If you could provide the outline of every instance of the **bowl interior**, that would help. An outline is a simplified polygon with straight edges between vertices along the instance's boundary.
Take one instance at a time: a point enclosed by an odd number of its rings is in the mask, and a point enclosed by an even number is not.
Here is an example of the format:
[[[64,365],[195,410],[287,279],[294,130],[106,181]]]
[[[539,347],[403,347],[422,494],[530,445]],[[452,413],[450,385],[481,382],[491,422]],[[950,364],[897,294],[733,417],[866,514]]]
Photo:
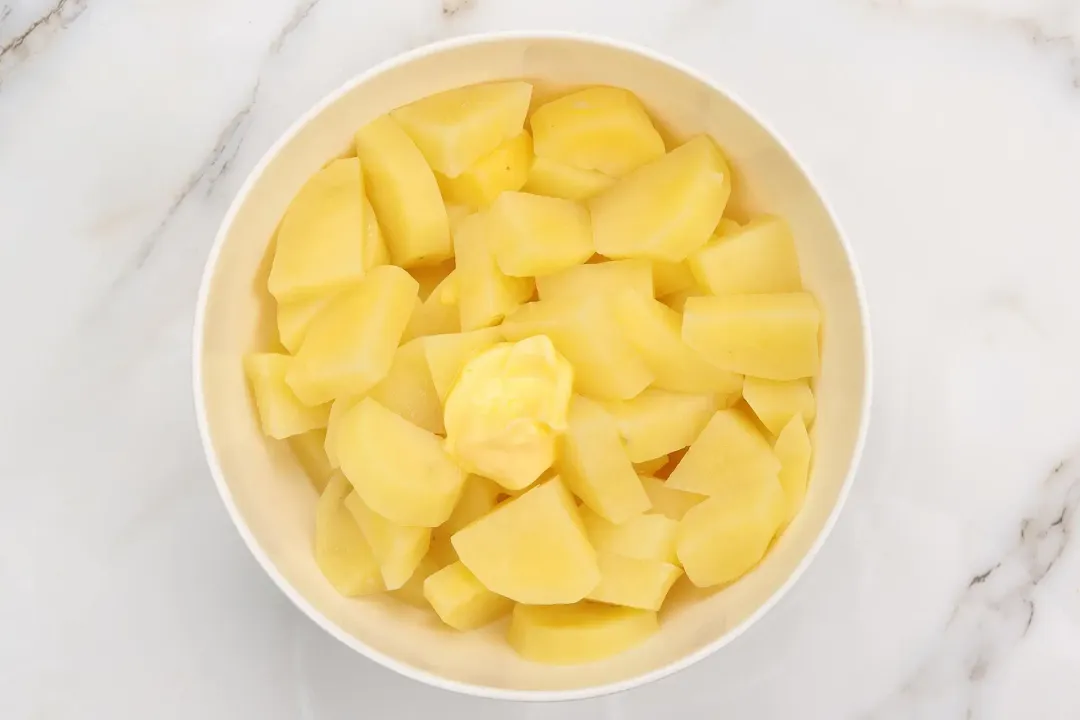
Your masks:
[[[642,52],[602,42],[564,37],[494,37],[455,42],[416,53],[369,73],[319,105],[275,148],[245,186],[225,222],[207,274],[197,327],[198,398],[211,464],[231,514],[260,562],[303,610],[352,647],[406,674],[460,690],[510,697],[571,697],[624,686],[708,652],[767,606],[816,545],[842,495],[862,433],[866,379],[866,341],[856,278],[836,226],[812,185],[781,144],[733,100],[694,75]],[[248,351],[275,346],[274,303],[264,288],[269,264],[268,243],[284,210],[304,181],[330,158],[348,153],[355,128],[400,104],[455,86],[505,78],[535,80],[539,99],[578,85],[609,84],[633,90],[671,137],[707,132],[725,149],[735,169],[733,207],[737,217],[765,211],[784,215],[794,227],[805,283],[823,306],[823,371],[818,381],[819,413],[814,429],[815,459],[806,506],[758,568],[727,589],[703,593],[680,581],[662,612],[662,631],[640,648],[603,662],[568,668],[548,667],[521,661],[505,644],[503,623],[469,634],[442,628],[433,615],[383,598],[352,600],[340,597],[320,575],[311,555],[316,496],[284,443],[265,439],[259,431],[239,359]]]

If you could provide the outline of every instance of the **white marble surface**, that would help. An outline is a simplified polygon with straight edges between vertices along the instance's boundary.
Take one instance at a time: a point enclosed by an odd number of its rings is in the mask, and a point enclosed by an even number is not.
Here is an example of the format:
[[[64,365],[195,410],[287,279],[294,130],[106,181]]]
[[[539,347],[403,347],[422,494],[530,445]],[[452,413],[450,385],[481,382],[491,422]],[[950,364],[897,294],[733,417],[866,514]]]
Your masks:
[[[0,327],[5,330],[0,369],[0,713],[4,719],[259,718],[264,720],[411,717],[634,720],[659,717],[1012,719],[1080,718],[1080,544],[1080,386],[1080,3],[1076,0],[372,0],[0,0]],[[256,566],[225,514],[201,458],[189,392],[189,331],[198,276],[216,226],[246,173],[279,133],[320,96],[381,59],[439,37],[508,28],[588,30],[646,44],[706,70],[773,121],[823,182],[851,234],[869,290],[876,342],[877,403],[864,467],[838,529],[804,579],[767,618],[709,662],[636,692],[568,706],[517,706],[456,697],[395,677],[336,643],[293,608]]]

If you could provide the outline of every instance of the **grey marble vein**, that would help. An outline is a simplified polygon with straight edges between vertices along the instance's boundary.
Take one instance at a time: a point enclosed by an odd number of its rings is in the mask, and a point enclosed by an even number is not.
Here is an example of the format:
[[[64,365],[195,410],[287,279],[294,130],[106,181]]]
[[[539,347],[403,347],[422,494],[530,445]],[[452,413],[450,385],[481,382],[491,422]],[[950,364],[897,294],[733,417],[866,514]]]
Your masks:
[[[3,26],[5,22],[11,14],[13,10],[10,5],[4,5],[0,10],[0,27],[4,27]]]
[[[47,39],[66,28],[86,10],[88,0],[60,0],[46,12],[35,20],[24,30],[0,46],[0,87],[5,77],[16,65],[30,57]],[[11,6],[5,6],[0,13],[0,25],[8,18],[12,11]]]
[[[1058,463],[1041,484],[1035,507],[1019,524],[1016,541],[999,560],[967,582],[940,640],[905,683],[866,717],[873,720],[924,716],[926,706],[952,691],[962,687],[966,718],[974,718],[980,715],[980,685],[1000,660],[1026,636],[1037,613],[1035,590],[1049,574],[1068,546],[1073,534],[1073,522],[1080,507],[1080,456]]]
[[[453,17],[470,9],[476,6],[475,0],[442,0],[442,14],[446,17]]]
[[[293,14],[272,43],[269,50],[270,55],[277,54],[284,46],[289,37],[298,29],[311,14],[314,9],[323,1],[321,0],[305,0],[295,9]]]

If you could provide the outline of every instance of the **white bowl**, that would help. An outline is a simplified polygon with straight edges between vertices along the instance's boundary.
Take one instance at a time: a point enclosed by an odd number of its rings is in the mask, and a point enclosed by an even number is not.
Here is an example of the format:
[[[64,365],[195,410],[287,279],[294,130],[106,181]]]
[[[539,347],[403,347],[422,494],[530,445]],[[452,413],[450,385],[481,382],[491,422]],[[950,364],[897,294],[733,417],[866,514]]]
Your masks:
[[[198,301],[194,332],[194,387],[198,421],[211,472],[232,519],[256,559],[290,599],[326,631],[363,655],[404,675],[445,689],[492,698],[523,700],[567,700],[615,692],[666,676],[707,656],[732,641],[775,604],[807,567],[835,522],[852,481],[867,426],[870,397],[870,345],[863,292],[848,244],[822,195],[782,141],[741,103],[697,72],[646,50],[611,41],[575,35],[514,33],[462,38],[421,48],[375,67],[330,95],[292,126],[253,170],[226,215],[207,262]],[[259,431],[241,365],[242,354],[269,344],[274,336],[273,302],[266,291],[268,242],[285,208],[305,180],[330,159],[349,151],[353,132],[364,123],[404,103],[456,86],[509,78],[536,80],[539,96],[571,86],[601,84],[627,88],[640,97],[666,133],[682,138],[704,131],[720,142],[735,170],[732,208],[743,215],[767,211],[787,217],[794,229],[805,282],[823,307],[822,373],[816,384],[820,407],[814,428],[815,462],[805,507],[758,568],[731,586],[716,592],[684,590],[664,607],[661,630],[643,646],[607,660],[574,667],[549,667],[520,660],[503,641],[504,624],[464,634],[441,627],[434,616],[385,598],[356,600],[340,597],[321,576],[313,560],[312,545],[315,494],[284,443],[267,440]]]

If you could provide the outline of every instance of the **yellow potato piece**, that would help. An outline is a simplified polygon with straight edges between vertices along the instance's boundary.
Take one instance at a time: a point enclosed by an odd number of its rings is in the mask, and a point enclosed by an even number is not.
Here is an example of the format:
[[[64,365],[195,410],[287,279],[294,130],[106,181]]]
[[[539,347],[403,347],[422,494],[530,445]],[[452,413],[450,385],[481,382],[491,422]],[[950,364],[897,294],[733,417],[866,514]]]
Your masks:
[[[391,258],[396,265],[406,267],[436,264],[451,257],[453,253],[446,210],[434,174],[415,144],[396,122],[388,116],[381,116],[355,133],[355,147],[362,166],[368,195],[376,213]]]
[[[787,513],[787,505],[784,493],[776,477],[759,476],[740,483],[727,485],[724,491],[689,509],[679,525],[677,544],[678,558],[690,581],[698,587],[710,587],[734,581],[754,567],[764,556],[771,541]]]
[[[517,277],[549,275],[586,262],[594,253],[589,215],[584,206],[573,201],[519,192],[504,192],[492,205],[488,214],[492,247],[500,270],[507,275]]]
[[[679,523],[663,515],[651,513],[635,516],[621,523],[612,523],[587,508],[581,508],[580,515],[590,542],[598,553],[610,553],[628,557],[677,564],[676,541]]]
[[[806,493],[812,453],[812,445],[802,418],[796,414],[780,432],[774,444],[774,451],[781,464],[779,480],[787,500],[787,511],[784,523],[790,522],[802,507]]]
[[[286,378],[295,361],[291,356],[275,353],[256,353],[245,356],[243,363],[245,371],[251,386],[263,433],[278,440],[327,426],[330,409],[329,404],[310,407],[302,402],[286,382]]]
[[[455,629],[463,631],[482,627],[511,612],[514,602],[489,590],[460,562],[455,562],[429,576],[424,584],[424,595],[443,622]]]
[[[316,429],[289,438],[288,442],[291,450],[304,470],[312,484],[321,495],[335,469],[330,464],[324,449],[326,429]]]
[[[491,480],[478,475],[469,475],[466,479],[462,493],[452,513],[445,523],[439,526],[435,531],[438,536],[447,538],[477,520],[491,512],[497,505],[500,497],[504,491],[498,484]]]
[[[460,332],[460,314],[457,302],[456,272],[450,272],[434,289],[427,297],[415,307],[402,337],[402,342],[426,336]]]
[[[279,302],[297,300],[357,282],[364,276],[364,189],[360,162],[356,157],[334,161],[314,175],[300,190],[286,211],[277,234],[275,254],[268,281],[268,290]]]
[[[461,492],[465,475],[445,452],[439,437],[411,423],[371,398],[365,398],[345,413],[336,436],[337,454],[342,470],[362,500],[377,513],[398,525],[430,528],[439,526],[449,518]]]
[[[500,328],[507,340],[515,341],[536,335],[547,335],[561,354],[569,360],[575,371],[574,388],[580,394],[601,399],[624,399],[634,397],[653,381],[653,376],[634,347],[627,341],[614,317],[610,304],[601,297],[586,297],[574,302],[546,301],[528,303],[507,319]]]
[[[341,290],[335,289],[322,294],[287,302],[278,303],[277,310],[277,322],[279,338],[283,346],[292,354],[296,354],[306,334],[312,320],[340,294]]]
[[[444,402],[465,366],[471,359],[503,340],[500,328],[486,328],[469,332],[434,335],[422,339],[432,380],[440,402]]]
[[[436,175],[443,196],[448,203],[456,203],[475,209],[482,209],[491,205],[502,192],[520,190],[526,181],[532,161],[532,141],[528,133],[522,132],[502,143],[490,153],[479,160],[457,177],[452,179],[440,174]]]
[[[434,265],[415,267],[408,269],[409,274],[419,283],[419,291],[418,295],[421,301],[426,301],[433,293],[453,272],[455,265],[454,260],[450,259]],[[456,212],[463,212],[462,217],[472,213],[467,209],[456,206],[447,206],[448,218],[454,208]],[[454,226],[454,218],[450,219],[451,230]]]
[[[316,505],[315,532],[315,557],[317,566],[334,588],[343,595],[351,597],[382,592],[385,588],[378,564],[371,549],[351,514],[344,504],[346,498],[351,492],[351,486],[341,474],[337,473],[330,478]]]
[[[580,664],[600,660],[622,652],[641,644],[659,629],[656,612],[645,610],[586,602],[573,605],[532,606],[520,605],[514,606],[508,637],[509,643],[519,655],[528,660],[545,664],[562,665]]]
[[[373,207],[366,194],[363,201],[364,207],[364,234],[362,255],[365,271],[377,266],[390,263],[390,255]]]
[[[649,476],[640,476],[642,484],[652,504],[652,512],[659,514],[676,521],[682,520],[688,510],[706,499],[706,496],[682,491],[668,487],[664,481],[658,478]]]
[[[401,588],[411,577],[423,558],[428,553],[431,537],[431,529],[424,527],[409,527],[396,524],[377,513],[364,503],[357,493],[353,492],[346,497],[344,502],[368,544],[378,565],[386,588],[390,590]]]
[[[313,321],[286,377],[288,384],[302,401],[310,406],[325,403],[339,397],[362,394],[379,382],[389,371],[393,356],[416,302],[417,282],[403,270],[390,264],[373,268],[356,288],[346,291],[321,313]]]
[[[742,394],[748,404],[765,427],[776,437],[795,415],[799,415],[806,426],[811,425],[816,416],[816,400],[807,380],[777,381],[746,377]]]
[[[449,538],[437,536],[433,533],[429,550],[417,566],[410,578],[399,588],[390,592],[391,596],[407,604],[420,609],[430,609],[431,605],[424,595],[424,583],[428,577],[445,567],[457,561],[457,556],[449,542]]]
[[[527,604],[563,604],[575,602],[585,597],[599,581],[599,572],[594,551],[587,538],[571,495],[557,478],[539,485],[519,496],[503,503],[489,514],[454,534],[451,539],[461,561],[486,588],[499,595]]]
[[[724,492],[726,488],[746,482],[757,482],[763,479],[775,479],[780,469],[780,464],[767,441],[748,418],[738,410],[726,409],[715,413],[667,480],[667,486],[673,489],[711,496]]]
[[[652,271],[651,264],[643,260],[624,260],[578,265],[536,280],[537,291],[541,300],[563,300],[576,301],[582,298],[614,298],[629,290],[644,298],[653,298]]]
[[[714,295],[794,292],[802,289],[799,263],[790,227],[782,218],[765,216],[737,229],[730,230],[723,236],[713,239],[690,256],[687,263],[697,281]]]
[[[575,92],[547,103],[536,109],[530,119],[535,141],[536,154],[576,168],[599,171],[614,177],[619,177],[644,164],[663,156],[665,149],[663,140],[653,125],[640,101],[629,91],[611,87],[594,87]]]
[[[324,451],[331,468],[336,469],[340,468],[340,461],[337,454],[338,441],[337,439],[342,420],[349,410],[356,406],[363,397],[357,396],[346,396],[339,398],[332,403],[329,413],[324,442]]]
[[[441,434],[445,433],[442,406],[430,373],[423,339],[417,339],[401,345],[395,352],[389,372],[378,384],[369,391],[368,396],[412,423],[432,433]]]
[[[632,464],[639,476],[650,476],[665,466],[669,460],[669,455],[665,455],[642,462]]]
[[[731,191],[730,170],[713,141],[706,136],[698,136],[659,159],[644,165],[618,181],[610,188],[589,200],[596,251],[609,258],[640,257],[671,262],[680,262],[706,243],[721,217]]]
[[[649,500],[623,447],[615,421],[599,404],[580,396],[574,396],[570,404],[567,428],[560,447],[559,471],[568,488],[592,510],[613,522],[622,522],[649,509]]]
[[[695,297],[699,297],[708,295],[708,291],[696,285],[691,287],[659,297],[659,301],[670,309],[681,315],[684,311],[686,302],[689,298]]]
[[[461,220],[455,231],[453,240],[456,263],[457,290],[460,324],[463,332],[497,325],[532,295],[535,286],[531,278],[509,277],[500,270],[494,255],[488,216],[482,212]]]
[[[695,440],[716,410],[714,397],[710,395],[696,395],[649,388],[630,400],[605,402],[604,408],[614,420],[625,447],[625,452],[632,463],[640,463],[688,446]]]
[[[569,200],[585,200],[605,190],[615,182],[615,178],[593,170],[584,170],[560,163],[548,158],[534,157],[523,191],[530,193]]]
[[[813,296],[808,293],[785,293],[691,298],[686,301],[682,331],[682,339],[716,366],[732,372],[774,380],[791,380],[815,376],[821,367],[818,338],[821,321],[821,313]]]
[[[694,288],[698,285],[697,281],[687,261],[679,262],[653,261],[653,283],[656,297],[662,297]]]
[[[659,561],[631,558],[611,553],[598,553],[598,563],[601,575],[601,581],[588,596],[588,600],[655,611],[659,610],[670,588],[682,574],[682,570],[675,565]]]
[[[450,178],[457,177],[508,139],[522,132],[532,93],[531,84],[520,81],[507,81],[461,87],[426,97],[392,111],[391,115],[411,137],[433,169]]]
[[[658,301],[632,293],[623,292],[613,303],[614,311],[623,332],[654,376],[654,387],[663,390],[688,393],[709,393],[726,396],[737,395],[743,383],[743,376],[718,368],[707,361],[699,352],[683,342],[681,334],[682,319],[679,314]]]

